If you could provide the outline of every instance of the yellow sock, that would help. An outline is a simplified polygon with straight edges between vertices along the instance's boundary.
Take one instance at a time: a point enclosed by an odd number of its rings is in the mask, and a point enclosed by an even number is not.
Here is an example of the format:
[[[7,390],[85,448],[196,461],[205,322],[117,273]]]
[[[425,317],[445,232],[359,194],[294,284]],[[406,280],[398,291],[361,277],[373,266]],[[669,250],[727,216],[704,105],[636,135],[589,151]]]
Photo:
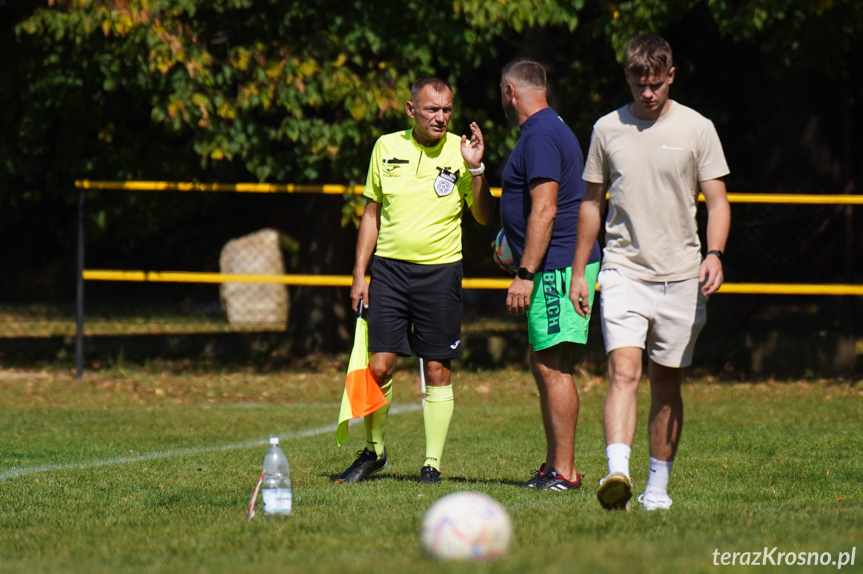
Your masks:
[[[384,452],[384,438],[387,415],[391,404],[392,388],[392,379],[380,387],[387,400],[387,404],[370,414],[364,417],[364,424],[368,449],[375,452],[379,458]]]
[[[431,466],[440,471],[440,464],[454,408],[454,399],[452,385],[442,387],[426,386],[426,398],[423,413],[426,441],[426,456],[423,466]]]

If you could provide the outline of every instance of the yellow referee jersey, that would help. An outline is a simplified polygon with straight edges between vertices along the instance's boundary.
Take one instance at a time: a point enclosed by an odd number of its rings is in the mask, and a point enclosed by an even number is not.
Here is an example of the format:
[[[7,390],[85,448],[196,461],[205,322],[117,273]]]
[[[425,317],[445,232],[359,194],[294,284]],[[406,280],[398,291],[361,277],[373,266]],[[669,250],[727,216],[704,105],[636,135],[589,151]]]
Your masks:
[[[381,204],[381,222],[375,255],[420,264],[438,264],[455,262],[462,258],[462,242],[461,221],[465,204],[470,207],[472,200],[472,179],[461,153],[459,136],[449,133],[433,148],[425,148],[412,137],[412,129],[380,136],[374,147],[363,195]]]

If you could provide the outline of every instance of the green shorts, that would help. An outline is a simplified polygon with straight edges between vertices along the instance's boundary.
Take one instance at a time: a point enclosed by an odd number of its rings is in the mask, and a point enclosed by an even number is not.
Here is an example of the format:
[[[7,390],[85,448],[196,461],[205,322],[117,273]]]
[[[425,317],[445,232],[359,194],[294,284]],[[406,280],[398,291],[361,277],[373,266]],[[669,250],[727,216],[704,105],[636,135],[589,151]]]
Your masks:
[[[528,340],[535,350],[543,350],[565,342],[585,344],[588,338],[589,317],[583,318],[576,311],[569,297],[572,267],[567,268],[544,271],[536,274],[534,278],[534,286],[527,315],[528,321]],[[585,275],[589,288],[589,304],[593,304],[595,287],[600,265],[599,261],[586,266]]]

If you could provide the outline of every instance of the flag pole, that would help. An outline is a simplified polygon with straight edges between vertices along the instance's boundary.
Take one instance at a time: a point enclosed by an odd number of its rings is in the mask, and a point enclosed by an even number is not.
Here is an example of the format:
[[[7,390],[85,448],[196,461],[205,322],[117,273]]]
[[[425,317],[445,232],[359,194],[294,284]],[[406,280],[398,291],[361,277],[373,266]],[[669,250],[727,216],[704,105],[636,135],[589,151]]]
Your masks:
[[[362,317],[363,309],[362,299],[356,311],[357,316],[354,341],[349,360],[345,382],[345,388],[340,406],[336,437],[337,444],[341,446],[348,437],[348,424],[351,419],[365,416],[375,411],[389,402],[369,370],[368,335],[368,326],[366,320]]]

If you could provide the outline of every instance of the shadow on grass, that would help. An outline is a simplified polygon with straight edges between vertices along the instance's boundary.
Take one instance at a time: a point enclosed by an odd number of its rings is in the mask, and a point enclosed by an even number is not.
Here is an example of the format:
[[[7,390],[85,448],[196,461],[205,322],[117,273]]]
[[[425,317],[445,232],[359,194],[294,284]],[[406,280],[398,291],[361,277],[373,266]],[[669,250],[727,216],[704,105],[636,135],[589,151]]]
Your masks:
[[[492,484],[517,488],[522,488],[523,481],[476,479],[472,479],[459,476],[452,476],[442,475],[441,480],[438,484],[444,485],[448,483],[464,485],[474,485],[478,487]],[[365,483],[386,482],[398,482],[418,484],[419,472],[415,475],[387,474],[381,474],[375,473],[359,482]],[[334,484],[349,486],[357,483],[348,483],[341,481],[338,474],[328,473],[322,473],[317,476],[326,478]]]

